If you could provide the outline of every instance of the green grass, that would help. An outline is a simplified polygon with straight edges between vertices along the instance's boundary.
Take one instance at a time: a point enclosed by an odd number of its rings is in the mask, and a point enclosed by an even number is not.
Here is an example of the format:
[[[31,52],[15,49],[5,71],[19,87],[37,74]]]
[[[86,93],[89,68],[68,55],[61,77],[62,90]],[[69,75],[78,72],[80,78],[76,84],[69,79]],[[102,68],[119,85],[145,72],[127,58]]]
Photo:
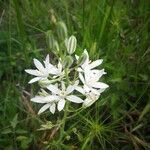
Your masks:
[[[148,0],[121,0],[81,0],[83,1],[75,0],[15,0],[11,1],[7,0],[0,0],[0,92],[0,149],[80,149],[85,150],[90,149],[97,150],[101,149],[105,150],[110,149],[127,150],[134,149],[138,150],[145,149],[150,149],[149,121],[150,113],[149,75],[150,75],[149,58],[150,49],[149,44],[149,30],[150,18],[149,20],[150,11],[149,7],[150,3]],[[104,81],[109,84],[111,88],[104,92],[98,101],[90,107],[84,110],[80,110],[77,112],[68,112],[63,129],[59,130],[60,123],[63,113],[59,114],[53,115],[48,112],[39,116],[37,114],[38,106],[30,102],[30,97],[36,94],[36,85],[28,85],[29,77],[24,71],[27,68],[32,67],[32,59],[36,57],[40,59],[44,58],[49,51],[46,44],[45,34],[49,29],[56,33],[55,21],[51,19],[53,15],[57,21],[63,20],[67,26],[69,36],[73,34],[77,37],[78,42],[77,53],[81,53],[84,48],[88,50],[92,59],[100,58],[104,59],[103,67],[107,70],[107,74]],[[52,121],[53,124],[46,124],[50,129],[42,131],[37,130],[48,121]],[[74,110],[69,106],[70,111]]]

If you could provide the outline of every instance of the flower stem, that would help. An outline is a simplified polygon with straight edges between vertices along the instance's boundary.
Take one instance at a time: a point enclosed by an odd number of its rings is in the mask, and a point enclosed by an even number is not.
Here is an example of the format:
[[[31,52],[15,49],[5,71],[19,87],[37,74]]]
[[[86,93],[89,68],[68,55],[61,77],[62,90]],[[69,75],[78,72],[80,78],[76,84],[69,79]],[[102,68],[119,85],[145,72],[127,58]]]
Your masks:
[[[68,110],[67,112],[69,104],[70,103],[66,102],[66,106],[63,118],[62,119],[62,126],[60,128],[60,136],[58,142],[58,143],[62,143],[61,142],[65,133],[65,130],[64,130],[67,117]]]

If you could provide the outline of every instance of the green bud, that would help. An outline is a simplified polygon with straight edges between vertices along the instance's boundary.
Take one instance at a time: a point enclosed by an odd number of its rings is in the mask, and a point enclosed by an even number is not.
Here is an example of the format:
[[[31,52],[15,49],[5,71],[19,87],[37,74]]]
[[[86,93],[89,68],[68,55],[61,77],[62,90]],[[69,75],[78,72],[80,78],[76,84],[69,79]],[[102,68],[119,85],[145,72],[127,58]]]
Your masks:
[[[65,68],[69,68],[73,63],[73,58],[71,56],[67,56],[64,61],[63,66]]]
[[[68,40],[67,43],[67,51],[69,54],[73,54],[75,52],[77,43],[76,37],[72,35]]]
[[[53,49],[55,45],[55,40],[53,34],[51,30],[50,30],[46,32],[46,38],[47,44],[49,49]]]
[[[57,41],[55,41],[54,44],[54,50],[57,49],[55,50],[59,51],[59,46]]]
[[[87,60],[87,56],[88,57],[86,53],[82,53],[82,54],[79,58],[77,62],[78,66],[79,65],[85,64],[83,63]]]
[[[75,128],[73,128],[73,132],[76,133],[77,133],[77,129]]]
[[[66,140],[70,140],[71,137],[68,135],[66,136]]]
[[[68,32],[67,34],[67,28],[65,23],[61,21],[60,20],[57,24],[57,31],[58,39],[59,37],[60,41],[65,41],[63,40],[67,38],[67,36]]]
[[[46,38],[47,44],[49,49],[53,51],[55,53],[59,51],[59,47],[58,43],[55,39],[53,35],[52,31],[48,31],[46,34]]]

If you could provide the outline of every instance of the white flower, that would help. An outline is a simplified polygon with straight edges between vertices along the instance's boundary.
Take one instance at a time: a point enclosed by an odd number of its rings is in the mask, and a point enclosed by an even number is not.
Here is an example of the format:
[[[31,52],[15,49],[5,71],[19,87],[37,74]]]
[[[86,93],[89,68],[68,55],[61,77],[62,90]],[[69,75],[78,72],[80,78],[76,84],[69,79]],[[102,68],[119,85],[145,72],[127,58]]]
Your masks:
[[[105,89],[101,89],[97,90],[97,92],[99,94],[96,94],[92,92],[90,92],[86,93],[86,98],[83,103],[84,108],[85,107],[88,107],[92,105],[95,101],[97,101],[100,95]]]
[[[82,66],[78,68],[79,73],[80,72],[83,72],[88,69],[89,70],[93,69],[98,66],[102,64],[103,60],[104,59],[99,59],[95,61],[91,62],[90,58],[89,60],[89,55],[86,49],[85,48],[84,53],[86,56],[86,60],[83,61],[85,62],[81,65]],[[78,61],[79,58],[76,54],[76,58]]]
[[[51,74],[55,76],[53,77],[62,76],[60,75],[64,74],[62,70],[62,65],[59,61],[58,66],[58,68],[50,63],[49,62],[49,56],[48,54],[44,62],[45,66],[45,67],[43,66],[41,62],[36,59],[34,59],[34,65],[35,65],[37,69],[26,69],[25,71],[30,74],[35,76],[37,77],[35,77],[31,80],[29,82],[30,84],[35,82],[38,81],[47,79],[47,77]]]
[[[95,101],[97,101],[100,95],[92,93],[93,92],[90,92],[86,94],[86,99],[84,100],[83,107],[88,107],[92,105]]]
[[[109,87],[107,84],[100,82],[98,82],[99,78],[104,74],[105,74],[104,70],[103,69],[101,70],[86,70],[83,77],[82,73],[79,73],[79,77],[81,81],[83,84],[83,89],[86,93],[91,92],[96,93],[94,94],[98,94],[100,93],[96,90],[99,89],[105,89]]]
[[[50,112],[53,114],[55,113],[56,107],[56,103],[58,103],[59,99],[59,97],[52,92],[52,95],[48,94],[44,89],[41,89],[41,91],[39,93],[40,96],[36,96],[30,100],[33,102],[38,103],[42,103],[46,104],[42,107],[41,108],[38,112],[38,114],[41,114],[42,113],[49,108]],[[55,86],[58,87],[58,85],[56,82]]]
[[[93,62],[90,61],[89,58],[88,52],[85,49],[84,51],[84,55],[86,55],[84,62],[78,69],[79,74],[79,78],[83,84],[83,86],[81,86],[77,85],[75,88],[76,90],[86,96],[86,99],[84,101],[83,106],[87,107],[91,105],[98,99],[100,95],[105,89],[109,87],[108,85],[102,82],[99,82],[99,80],[102,76],[103,75],[107,73],[102,68],[101,70],[95,69],[94,68],[100,65],[103,61],[102,59],[99,59]],[[77,55],[76,57],[77,61],[79,58]]]
[[[86,68],[83,73],[79,72],[79,78],[83,84],[83,86],[76,85],[75,88],[76,90],[86,96],[85,101],[84,99],[83,105],[84,107],[88,107],[92,105],[95,101],[97,101],[100,95],[105,89],[109,87],[107,84],[100,82],[99,83],[99,79],[100,79],[102,75],[106,74],[107,73],[103,70],[105,69],[99,70],[91,70],[88,68]]]
[[[85,89],[82,87],[77,85],[75,88],[77,91],[86,96],[85,101],[84,99],[83,105],[84,107],[88,107],[92,105],[95,101],[97,101],[100,95],[105,89],[98,89],[100,90],[94,89],[95,90],[91,89],[93,90],[87,92],[86,89]]]
[[[50,112],[54,114],[56,109],[56,104],[58,101],[58,96],[54,95],[49,95],[45,96],[36,96],[30,100],[33,102],[37,103],[46,104],[42,107],[41,108],[38,112],[38,114],[41,114],[42,113],[49,108]]]
[[[60,112],[64,107],[66,102],[66,100],[76,103],[83,103],[83,100],[80,98],[74,95],[72,95],[70,94],[74,91],[75,87],[74,85],[69,85],[66,89],[65,84],[64,82],[61,82],[61,89],[59,89],[56,85],[52,85],[52,84],[47,87],[47,89],[48,89],[57,96],[59,97],[58,99],[58,103],[57,107]]]

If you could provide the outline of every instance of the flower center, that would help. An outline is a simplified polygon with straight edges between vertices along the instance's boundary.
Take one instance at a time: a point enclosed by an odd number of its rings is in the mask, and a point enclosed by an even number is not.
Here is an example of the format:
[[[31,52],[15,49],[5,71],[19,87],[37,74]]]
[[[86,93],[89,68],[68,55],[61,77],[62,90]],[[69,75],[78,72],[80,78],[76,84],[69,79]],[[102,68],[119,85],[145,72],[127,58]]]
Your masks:
[[[61,91],[60,93],[60,97],[63,98],[65,98],[67,95],[66,91]]]

